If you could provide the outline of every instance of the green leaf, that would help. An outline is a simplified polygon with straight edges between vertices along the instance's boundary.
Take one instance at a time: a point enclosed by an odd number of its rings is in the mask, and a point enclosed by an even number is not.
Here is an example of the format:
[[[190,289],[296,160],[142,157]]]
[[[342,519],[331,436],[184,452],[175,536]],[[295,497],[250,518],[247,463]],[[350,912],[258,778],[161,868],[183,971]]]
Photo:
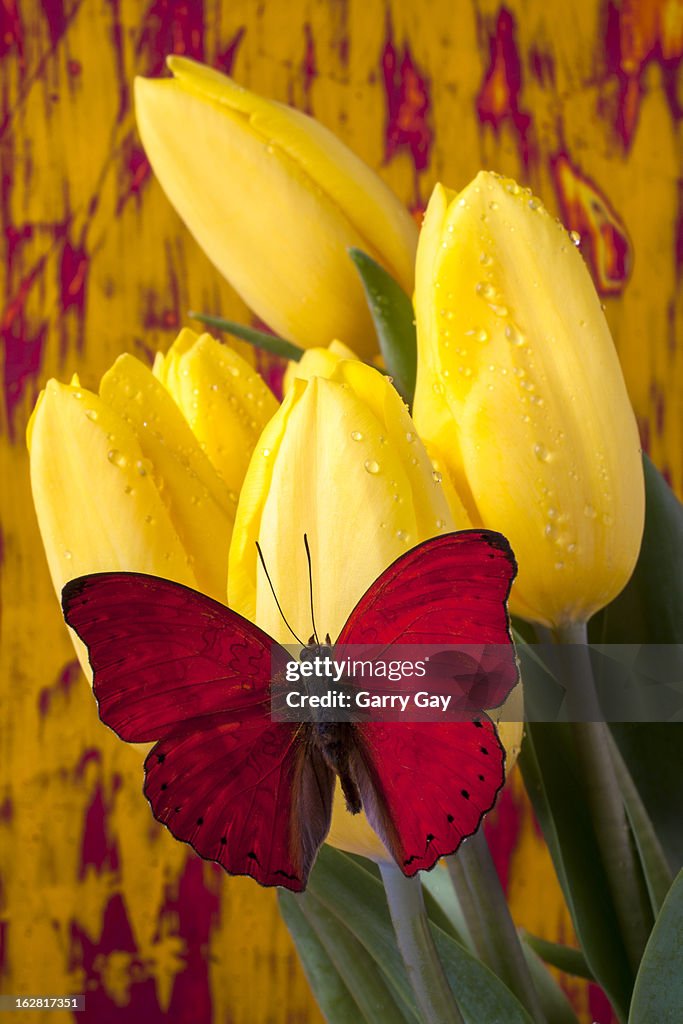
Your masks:
[[[288,341],[277,336],[216,316],[190,311],[187,316],[243,340],[254,346],[265,350],[275,355],[289,360],[298,361],[302,358],[304,350]]]
[[[631,828],[636,844],[654,915],[658,914],[672,883],[672,873],[666,860],[663,850],[636,786],[616,744],[612,740],[614,762],[617,778]]]
[[[662,907],[647,945],[637,976],[629,1018],[629,1024],[679,1024],[683,1019],[683,870],[677,877]]]
[[[384,973],[388,981],[403,1003],[415,1012],[414,999],[396,943],[382,886],[375,876],[343,853],[325,845],[320,853],[309,882],[309,891],[349,929]],[[447,977],[467,1024],[531,1024],[528,1014],[500,980],[441,928],[432,925],[435,942]]]
[[[595,980],[581,951],[564,945],[548,941],[525,931],[521,929],[521,936],[525,944],[531,949],[545,962],[572,976],[584,978],[591,981]]]
[[[683,866],[683,728],[680,723],[613,723],[610,728],[651,821],[672,873],[676,874]]]
[[[352,247],[349,253],[360,275],[378,336],[380,347],[388,372],[393,379],[394,385],[406,402],[411,406],[414,395],[417,369],[417,348],[412,301],[388,272],[364,252]]]
[[[279,891],[279,901],[281,913],[294,940],[308,980],[317,1001],[329,1024],[345,1024],[349,1021],[357,1021],[361,1024],[367,1024],[349,990],[313,929],[306,919],[294,896],[284,891]]]
[[[300,897],[293,897],[324,948],[346,986],[350,990],[367,1024],[384,1024],[388,1021],[405,1024],[408,1019],[415,1020],[413,1015],[406,1016],[398,1007],[384,978],[376,969],[363,947],[339,921],[334,914],[310,893],[305,893]]]
[[[625,589],[605,610],[594,617],[589,626],[589,638],[591,642],[608,643],[658,643],[683,644],[683,507],[661,474],[648,457],[643,455],[646,496],[646,508],[644,534],[639,557],[633,574]]]
[[[634,979],[629,964],[591,819],[569,727],[565,724],[535,724],[527,725],[520,761],[526,787],[540,823],[589,968],[608,996],[621,1020],[626,1019]]]

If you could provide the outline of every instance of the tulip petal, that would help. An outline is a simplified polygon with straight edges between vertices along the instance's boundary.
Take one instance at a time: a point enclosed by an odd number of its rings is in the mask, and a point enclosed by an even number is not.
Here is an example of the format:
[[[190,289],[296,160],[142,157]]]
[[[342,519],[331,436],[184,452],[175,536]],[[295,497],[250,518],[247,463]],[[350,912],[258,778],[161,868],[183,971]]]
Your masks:
[[[206,334],[198,336],[189,329],[183,329],[165,357],[156,360],[154,372],[180,408],[195,437],[218,474],[227,487],[230,503],[234,509],[252,452],[262,430],[278,408],[277,401],[260,376],[232,349]]]
[[[134,466],[140,478],[151,474],[182,545],[189,554],[199,589],[217,600],[225,601],[227,581],[227,565],[235,505],[230,503],[227,488],[212,466],[174,401],[146,366],[131,355],[123,354],[101,380],[100,393],[103,402],[126,422],[135,433],[142,455]]]

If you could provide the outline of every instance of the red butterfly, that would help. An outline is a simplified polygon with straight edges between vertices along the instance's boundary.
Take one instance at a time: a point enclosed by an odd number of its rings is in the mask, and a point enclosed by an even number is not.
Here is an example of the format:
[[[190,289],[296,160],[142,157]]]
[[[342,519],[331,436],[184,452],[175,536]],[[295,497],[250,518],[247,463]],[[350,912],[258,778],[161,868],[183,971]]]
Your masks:
[[[115,572],[81,576],[63,587],[63,616],[88,647],[101,720],[127,742],[157,742],[146,758],[144,791],[156,818],[204,858],[218,862],[231,874],[252,876],[260,883],[302,891],[330,824],[335,775],[339,776],[351,812],[364,808],[370,822],[406,876],[433,867],[439,857],[453,853],[493,805],[504,780],[504,750],[486,714],[463,722],[381,722],[326,724],[273,723],[270,712],[271,657],[288,654],[260,628],[220,603],[177,583],[144,574]],[[519,678],[505,605],[517,567],[506,539],[495,532],[471,530],[435,537],[408,551],[383,572],[352,610],[337,644],[505,644],[504,656],[488,676],[491,707],[501,704]]]

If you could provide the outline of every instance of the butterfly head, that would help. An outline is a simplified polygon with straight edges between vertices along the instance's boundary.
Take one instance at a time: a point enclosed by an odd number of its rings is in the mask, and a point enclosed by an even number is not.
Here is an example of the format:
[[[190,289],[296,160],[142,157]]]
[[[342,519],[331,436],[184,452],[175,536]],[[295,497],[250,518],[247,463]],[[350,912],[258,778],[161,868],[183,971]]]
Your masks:
[[[315,635],[311,635],[307,644],[303,647],[299,657],[301,662],[315,662],[316,658],[323,660],[327,658],[332,659],[333,655],[333,649],[330,636],[328,633],[325,638],[325,643],[321,644]]]

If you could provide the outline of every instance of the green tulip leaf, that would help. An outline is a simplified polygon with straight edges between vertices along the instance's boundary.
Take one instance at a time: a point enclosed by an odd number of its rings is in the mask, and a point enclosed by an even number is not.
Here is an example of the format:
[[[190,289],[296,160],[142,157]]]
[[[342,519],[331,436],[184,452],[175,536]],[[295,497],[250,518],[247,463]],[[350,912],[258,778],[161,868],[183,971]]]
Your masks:
[[[570,975],[592,981],[595,980],[583,954],[580,950],[560,944],[548,941],[525,931],[521,930],[520,934],[524,944],[545,962]]]
[[[376,969],[363,947],[335,916],[310,893],[295,896],[289,893],[280,893],[280,904],[288,926],[300,949],[299,934],[306,935],[296,923],[296,912],[300,912],[309,928],[326,954],[336,974],[331,985],[327,983],[321,996],[316,995],[322,1007],[322,999],[329,1001],[329,995],[334,992],[336,1004],[323,1008],[331,1024],[345,1024],[349,1019],[360,1019],[370,1024],[384,1024],[388,1021],[404,1024],[415,1021],[414,1016],[399,1009],[383,976]],[[339,979],[358,1006],[353,1018],[349,1017],[349,1006],[339,1003],[337,992]]]
[[[528,946],[521,944],[532,980],[538,996],[544,1019],[552,1024],[579,1024],[578,1019],[566,995],[553,978],[539,956]]]
[[[412,301],[388,272],[364,252],[352,247],[349,253],[360,275],[378,336],[380,347],[389,375],[393,378],[394,386],[408,404],[412,404],[415,388],[417,368],[417,348]]]
[[[306,918],[293,895],[283,890],[279,894],[279,903],[282,916],[295,942],[303,967],[311,988],[320,1008],[329,1024],[345,1024],[349,1021],[356,1021],[360,1024],[367,1024],[358,1006],[331,959]]]
[[[384,974],[386,980],[400,1003],[415,1013],[415,1002],[396,943],[382,884],[372,871],[364,869],[356,860],[329,846],[323,846],[309,881],[309,892],[334,915],[351,932]],[[447,977],[466,1024],[531,1024],[529,1016],[505,985],[450,935],[432,923],[432,930],[436,946]]]
[[[620,932],[620,928],[584,793],[582,778],[568,725],[562,723],[544,724],[527,724],[520,760],[525,785],[544,834],[589,969],[606,993],[621,1021],[626,1019],[634,980]]]
[[[683,1019],[683,972],[681,968],[683,945],[683,871],[678,875],[665,900],[646,947],[636,980],[629,1018],[629,1024],[679,1024]]]
[[[589,638],[592,642],[607,643],[644,643],[683,644],[683,507],[659,471],[645,454],[643,460],[646,497],[645,525],[641,549],[633,575],[624,590],[606,609],[594,617],[589,626]]]
[[[280,337],[219,317],[193,311],[189,311],[187,316],[204,324],[243,340],[256,347],[287,360],[300,361],[304,353],[303,349]]]

